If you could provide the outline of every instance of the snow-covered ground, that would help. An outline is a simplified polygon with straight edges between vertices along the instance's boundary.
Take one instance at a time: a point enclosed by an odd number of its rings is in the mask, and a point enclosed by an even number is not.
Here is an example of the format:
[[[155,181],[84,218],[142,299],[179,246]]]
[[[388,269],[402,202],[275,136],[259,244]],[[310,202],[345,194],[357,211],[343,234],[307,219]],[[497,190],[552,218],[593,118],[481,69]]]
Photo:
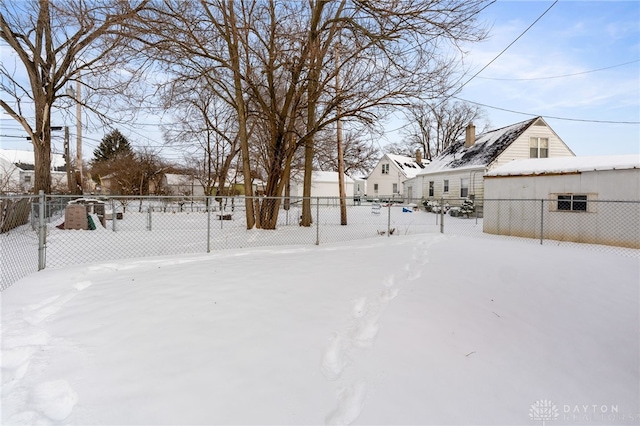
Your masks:
[[[26,277],[2,293],[2,424],[148,425],[175,424],[489,424],[519,425],[640,424],[640,259],[611,253],[501,239],[424,234],[315,245],[233,249],[227,251],[107,261],[44,271]]]

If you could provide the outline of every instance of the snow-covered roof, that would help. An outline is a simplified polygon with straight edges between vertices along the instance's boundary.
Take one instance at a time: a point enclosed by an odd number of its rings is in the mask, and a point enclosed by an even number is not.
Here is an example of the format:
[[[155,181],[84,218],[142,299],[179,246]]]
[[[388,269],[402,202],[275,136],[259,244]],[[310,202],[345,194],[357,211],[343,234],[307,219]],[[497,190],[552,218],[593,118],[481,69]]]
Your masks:
[[[555,174],[572,173],[602,170],[640,169],[640,154],[631,154],[627,155],[621,155],[570,157],[515,160],[498,167],[485,175],[487,176],[509,176],[532,175]]]
[[[338,172],[330,171],[313,171],[312,178],[313,182],[334,183],[338,184]],[[345,183],[352,183],[353,179],[348,176],[345,173],[344,178]]]
[[[385,154],[401,171],[407,178],[413,178],[423,170],[427,164],[428,160],[423,160],[422,164],[418,163],[414,158],[393,154]]]
[[[475,166],[476,167],[487,166],[493,161],[530,126],[541,118],[537,117],[532,119],[517,123],[501,128],[486,132],[476,136],[475,142],[472,146],[465,148],[465,139],[457,141],[449,146],[442,153],[432,160],[426,168],[418,174],[421,175],[453,169],[458,169]]]
[[[0,156],[9,162],[14,164],[18,163],[23,164],[35,166],[34,151],[18,150],[0,149]],[[51,168],[65,167],[66,163],[62,154],[51,153]]]

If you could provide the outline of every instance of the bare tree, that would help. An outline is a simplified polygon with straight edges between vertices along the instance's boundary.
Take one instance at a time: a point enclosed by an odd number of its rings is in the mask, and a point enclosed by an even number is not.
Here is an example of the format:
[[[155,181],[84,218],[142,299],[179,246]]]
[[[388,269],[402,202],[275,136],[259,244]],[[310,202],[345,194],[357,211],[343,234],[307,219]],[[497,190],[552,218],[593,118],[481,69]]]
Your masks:
[[[22,192],[19,183],[19,173],[17,165],[14,163],[0,159],[0,194],[6,194],[11,193]]]
[[[187,168],[191,174],[202,186],[205,194],[212,195],[215,188],[219,188],[217,193],[223,193],[230,171],[234,165],[240,151],[238,140],[237,122],[231,108],[216,95],[209,90],[209,86],[200,80],[177,80],[164,89],[166,98],[165,107],[172,110],[176,119],[174,124],[168,128],[165,134],[165,140],[172,145],[181,147],[187,154],[185,158],[188,165]]]
[[[404,131],[405,138],[402,142],[390,147],[390,152],[411,156],[417,150],[421,150],[425,159],[431,160],[445,150],[448,146],[463,137],[467,124],[483,120],[486,124],[485,113],[480,106],[458,101],[452,103],[447,101],[435,103],[419,103],[411,105],[406,111],[406,118],[408,122],[408,126]]]
[[[366,142],[359,132],[354,130],[345,133],[343,142],[344,156],[344,171],[346,175],[353,177],[357,175],[367,175],[376,165],[380,156],[380,151],[372,141]],[[326,171],[338,171],[338,162],[336,136],[334,132],[324,131],[319,133],[316,142],[316,149],[314,163],[314,168]]]
[[[302,225],[309,226],[311,222],[310,194],[312,170],[316,153],[316,135],[324,129],[333,128],[338,119],[349,120],[374,127],[386,113],[416,97],[438,97],[450,90],[449,77],[457,65],[453,58],[444,55],[443,44],[480,40],[485,34],[474,20],[485,2],[480,0],[401,1],[313,0],[306,2],[246,0],[201,0],[197,2],[165,1],[140,23],[141,42],[145,44],[145,52],[165,61],[165,71],[174,73],[176,79],[196,78],[205,79],[217,95],[236,110],[246,196],[251,196],[251,152],[259,145],[266,176],[265,196],[281,197],[292,172],[291,168],[299,148],[304,150],[304,196]],[[253,228],[257,216],[262,227],[275,229],[280,200],[276,198],[265,198],[254,215],[253,203],[247,202],[247,228]],[[257,130],[251,134],[248,129],[251,125]],[[340,74],[340,90],[335,82]]]
[[[13,68],[4,58],[0,70],[0,89],[14,101],[0,100],[1,108],[19,123],[31,138],[33,144],[36,168],[35,172],[34,191],[51,192],[50,164],[51,160],[51,110],[61,98],[69,97],[64,90],[67,83],[79,81],[81,75],[103,74],[114,71],[114,64],[123,58],[116,52],[123,47],[126,38],[123,31],[128,21],[147,5],[150,0],[140,0],[136,2],[125,0],[96,1],[88,2],[77,0],[55,2],[48,0],[40,0],[31,2],[0,2],[0,37],[16,55],[18,59]],[[33,103],[33,109],[24,107],[25,99]]]

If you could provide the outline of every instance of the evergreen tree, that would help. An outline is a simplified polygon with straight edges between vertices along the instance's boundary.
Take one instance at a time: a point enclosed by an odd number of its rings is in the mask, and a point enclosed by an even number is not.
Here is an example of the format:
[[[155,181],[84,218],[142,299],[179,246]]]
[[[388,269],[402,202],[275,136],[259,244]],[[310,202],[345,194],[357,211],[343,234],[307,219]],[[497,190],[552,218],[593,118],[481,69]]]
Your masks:
[[[474,212],[475,208],[473,200],[469,199],[470,198],[465,198],[462,203],[462,204],[460,208],[460,212],[461,214],[467,216],[465,217],[469,217],[470,214]]]
[[[93,161],[94,164],[120,157],[133,155],[133,151],[129,142],[125,136],[118,130],[116,129],[104,136],[100,144],[93,152],[94,156]]]

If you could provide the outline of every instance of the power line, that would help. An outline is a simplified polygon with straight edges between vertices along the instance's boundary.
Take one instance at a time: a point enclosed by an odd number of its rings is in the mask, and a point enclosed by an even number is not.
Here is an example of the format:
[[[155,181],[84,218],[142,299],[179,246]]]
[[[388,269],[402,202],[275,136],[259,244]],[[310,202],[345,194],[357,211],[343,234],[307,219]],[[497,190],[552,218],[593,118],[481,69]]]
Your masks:
[[[531,24],[515,39],[507,46],[495,57],[481,69],[468,80],[460,86],[459,91],[467,84],[477,76],[488,67],[495,61],[513,45],[517,41],[527,32],[559,1],[555,0],[553,4],[548,8]]]
[[[640,121],[623,121],[601,120],[571,118],[529,113],[502,108],[488,105],[468,100],[453,96],[453,98],[457,99],[461,101],[467,102],[488,108],[519,114],[524,115],[535,117],[540,116],[544,118],[547,118],[559,120],[581,122],[597,123],[614,124],[627,124],[636,125],[640,124]]]
[[[614,68],[638,62],[640,62],[640,59],[632,61],[607,67],[575,73],[555,76],[546,77],[530,78],[502,78],[480,77],[476,78],[489,80],[510,81],[529,81],[540,80],[555,79],[560,78],[569,77],[591,73]]]

